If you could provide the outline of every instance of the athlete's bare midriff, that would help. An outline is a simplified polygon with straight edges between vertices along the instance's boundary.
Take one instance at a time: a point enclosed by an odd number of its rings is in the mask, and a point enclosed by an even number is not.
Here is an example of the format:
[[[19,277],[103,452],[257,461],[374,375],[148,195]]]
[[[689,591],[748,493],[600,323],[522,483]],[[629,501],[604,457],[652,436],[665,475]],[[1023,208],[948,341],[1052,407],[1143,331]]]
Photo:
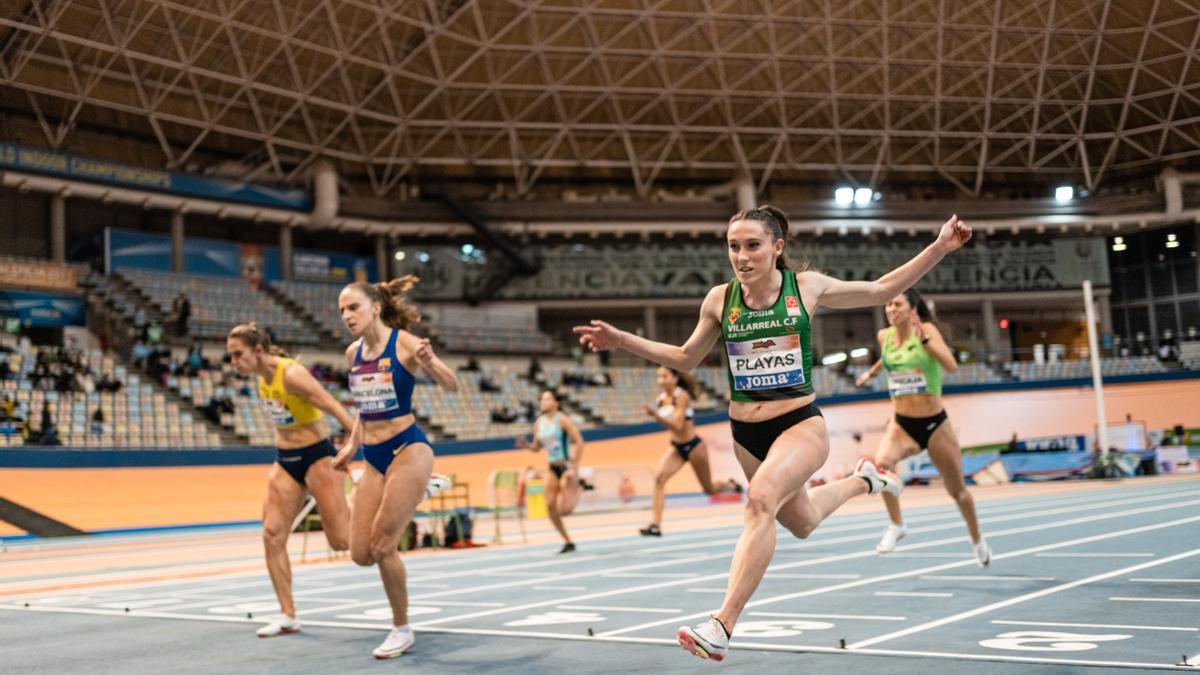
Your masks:
[[[923,418],[935,416],[943,410],[943,403],[939,394],[914,394],[897,397],[893,399],[895,413],[907,417]]]
[[[309,423],[293,425],[285,427],[276,427],[276,447],[285,450],[308,447],[317,444],[329,437],[329,429],[323,418]]]
[[[383,420],[361,421],[362,431],[362,442],[371,445],[381,443],[405,431],[415,423],[414,414],[410,413],[399,417]]]
[[[806,406],[816,401],[816,394],[810,394],[799,398],[773,401],[749,402],[730,401],[729,406],[729,418],[743,422],[759,422],[769,420]]]

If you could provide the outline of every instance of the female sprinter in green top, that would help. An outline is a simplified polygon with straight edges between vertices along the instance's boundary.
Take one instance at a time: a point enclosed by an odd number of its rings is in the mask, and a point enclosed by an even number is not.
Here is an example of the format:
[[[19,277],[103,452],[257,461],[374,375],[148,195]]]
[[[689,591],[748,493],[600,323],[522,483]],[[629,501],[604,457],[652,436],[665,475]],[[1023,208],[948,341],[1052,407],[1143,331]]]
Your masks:
[[[814,403],[810,316],[818,307],[847,308],[881,305],[919,280],[945,256],[968,242],[972,230],[953,216],[942,226],[937,240],[911,260],[875,281],[842,281],[811,271],[795,272],[785,258],[788,227],[786,216],[776,208],[764,206],[743,211],[732,217],[727,234],[728,255],[735,278],[710,290],[703,302],[697,327],[682,347],[647,340],[598,320],[574,328],[584,346],[596,351],[620,348],[675,370],[690,371],[698,365],[720,338],[725,342],[731,396],[729,411],[735,452],[750,481],[743,529],[734,551],[726,594],[721,608],[709,620],[695,627],[681,627],[676,634],[679,644],[694,655],[721,661],[728,652],[730,635],[740,614],[764,575],[772,557],[776,541],[775,520],[799,538],[806,538],[826,517],[851,497],[864,493],[899,492],[901,485],[893,475],[878,471],[870,461],[860,460],[853,476],[808,490],[808,479],[826,462],[829,446],[826,424]]]
[[[986,540],[981,536],[972,498],[964,482],[960,447],[941,400],[943,369],[953,373],[958,369],[953,354],[933,321],[932,313],[917,291],[909,289],[888,301],[886,312],[889,327],[877,333],[883,357],[857,378],[856,384],[863,387],[880,369],[887,370],[889,392],[895,405],[895,415],[888,425],[875,458],[877,467],[892,471],[897,463],[926,449],[948,492],[955,501],[967,525],[977,562],[985,568],[990,562],[991,552]],[[891,521],[876,549],[881,554],[890,553],[906,534],[898,496],[884,493],[883,497]]]

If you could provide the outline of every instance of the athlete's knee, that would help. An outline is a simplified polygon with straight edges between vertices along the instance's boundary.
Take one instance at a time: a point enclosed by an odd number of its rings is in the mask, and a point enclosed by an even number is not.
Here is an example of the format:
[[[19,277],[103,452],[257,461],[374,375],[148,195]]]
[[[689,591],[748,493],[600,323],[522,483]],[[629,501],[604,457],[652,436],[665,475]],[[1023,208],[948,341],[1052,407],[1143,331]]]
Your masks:
[[[773,519],[778,505],[778,498],[774,491],[768,489],[756,488],[752,485],[748,493],[745,511],[745,518],[748,522]]]
[[[351,560],[358,566],[367,567],[372,566],[375,562],[371,549],[365,546],[350,546]]]
[[[374,561],[378,562],[392,555],[397,555],[397,545],[392,537],[381,533],[373,536],[370,547],[370,554]]]
[[[947,491],[949,494],[958,504],[963,505],[973,504],[973,497],[964,485],[947,485]]]
[[[272,549],[285,548],[289,532],[285,527],[269,522],[264,524],[262,535],[264,546],[268,549]]]
[[[670,478],[671,477],[664,473],[659,473],[655,478],[655,488],[661,490],[665,488]]]

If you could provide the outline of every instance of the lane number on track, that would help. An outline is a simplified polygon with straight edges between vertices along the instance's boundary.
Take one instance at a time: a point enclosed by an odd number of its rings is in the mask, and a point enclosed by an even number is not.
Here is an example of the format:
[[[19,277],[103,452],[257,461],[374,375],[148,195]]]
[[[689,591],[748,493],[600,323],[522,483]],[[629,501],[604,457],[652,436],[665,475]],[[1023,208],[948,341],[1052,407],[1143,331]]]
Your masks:
[[[982,646],[994,649],[1022,651],[1065,652],[1085,651],[1097,648],[1099,643],[1130,639],[1133,636],[1118,634],[1085,634],[1048,631],[1019,631],[1000,634],[996,638],[980,641]]]
[[[734,635],[740,638],[783,638],[801,635],[805,631],[827,630],[833,628],[834,624],[828,622],[787,620],[767,621],[750,621],[740,622],[735,626]]]
[[[531,615],[525,618],[508,622],[503,625],[510,627],[541,626],[568,623],[582,623],[607,621],[607,617],[597,613],[589,612],[574,612],[553,611]]]

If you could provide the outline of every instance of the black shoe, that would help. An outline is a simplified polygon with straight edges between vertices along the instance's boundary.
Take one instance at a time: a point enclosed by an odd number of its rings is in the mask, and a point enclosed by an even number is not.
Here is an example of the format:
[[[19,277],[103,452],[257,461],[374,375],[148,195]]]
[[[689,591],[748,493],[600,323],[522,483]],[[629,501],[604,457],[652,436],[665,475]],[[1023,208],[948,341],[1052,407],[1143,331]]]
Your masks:
[[[595,486],[587,480],[580,478],[579,480],[579,484],[584,491],[595,491]]]
[[[661,531],[658,525],[653,523],[648,526],[639,530],[640,534],[643,536],[648,536],[661,537],[662,535]]]
[[[565,554],[573,552],[577,549],[574,544],[570,542],[567,542],[558,553],[561,554]]]

